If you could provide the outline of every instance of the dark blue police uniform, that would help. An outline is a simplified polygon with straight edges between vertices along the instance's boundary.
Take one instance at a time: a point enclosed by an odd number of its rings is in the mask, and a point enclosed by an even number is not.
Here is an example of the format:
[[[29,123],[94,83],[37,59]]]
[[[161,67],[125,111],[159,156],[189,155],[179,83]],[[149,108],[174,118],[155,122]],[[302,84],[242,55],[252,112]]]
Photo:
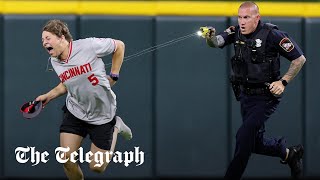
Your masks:
[[[219,34],[224,38],[225,42],[222,48],[227,45],[234,44],[235,54],[231,61],[232,66],[231,81],[234,88],[237,100],[239,100],[241,105],[242,124],[238,130],[236,136],[236,146],[233,159],[229,166],[225,175],[225,179],[240,179],[247,165],[249,159],[252,153],[260,154],[269,156],[279,157],[284,160],[286,156],[286,147],[284,138],[270,138],[264,137],[265,127],[265,123],[277,108],[281,98],[272,95],[265,83],[267,82],[271,83],[280,79],[280,56],[284,57],[290,61],[294,60],[304,54],[294,40],[285,32],[279,30],[275,25],[260,22],[254,32],[248,35],[241,35],[238,25],[234,30],[230,28],[226,31]]]

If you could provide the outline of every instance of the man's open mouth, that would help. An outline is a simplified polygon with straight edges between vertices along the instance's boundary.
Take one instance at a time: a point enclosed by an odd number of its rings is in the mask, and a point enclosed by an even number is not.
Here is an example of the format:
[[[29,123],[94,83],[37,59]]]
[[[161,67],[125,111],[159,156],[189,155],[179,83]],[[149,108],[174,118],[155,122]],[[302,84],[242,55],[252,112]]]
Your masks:
[[[54,48],[50,47],[45,48],[47,49],[50,54],[51,49],[52,51],[53,49]]]

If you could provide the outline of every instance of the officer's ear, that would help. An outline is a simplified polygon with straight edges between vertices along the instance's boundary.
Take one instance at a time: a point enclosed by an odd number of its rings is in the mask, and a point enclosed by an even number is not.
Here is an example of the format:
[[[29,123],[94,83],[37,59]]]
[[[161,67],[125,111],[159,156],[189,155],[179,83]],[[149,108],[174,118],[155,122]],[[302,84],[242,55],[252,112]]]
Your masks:
[[[256,20],[259,21],[261,17],[260,14],[257,14],[256,16]]]

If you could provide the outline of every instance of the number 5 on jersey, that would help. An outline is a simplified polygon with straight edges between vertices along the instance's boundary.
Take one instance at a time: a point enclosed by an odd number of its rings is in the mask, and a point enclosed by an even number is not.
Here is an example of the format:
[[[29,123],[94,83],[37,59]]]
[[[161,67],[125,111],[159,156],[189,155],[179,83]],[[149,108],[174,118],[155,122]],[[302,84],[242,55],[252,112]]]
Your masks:
[[[93,74],[91,74],[88,78],[88,80],[93,84],[91,85],[96,86],[99,82],[98,78]]]

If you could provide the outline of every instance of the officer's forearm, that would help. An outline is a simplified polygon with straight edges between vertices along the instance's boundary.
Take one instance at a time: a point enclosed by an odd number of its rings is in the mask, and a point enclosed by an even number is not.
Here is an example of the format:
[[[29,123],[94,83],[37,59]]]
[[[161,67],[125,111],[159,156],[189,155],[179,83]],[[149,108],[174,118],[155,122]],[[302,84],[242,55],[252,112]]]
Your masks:
[[[219,47],[223,46],[225,42],[222,36],[220,35],[216,35],[218,36],[214,36],[210,39],[206,39],[207,44],[211,47],[216,48],[214,47]]]
[[[288,72],[281,78],[285,80],[288,82],[290,82],[299,72],[304,64],[306,60],[306,59],[302,54],[300,57],[292,61],[289,68]]]

